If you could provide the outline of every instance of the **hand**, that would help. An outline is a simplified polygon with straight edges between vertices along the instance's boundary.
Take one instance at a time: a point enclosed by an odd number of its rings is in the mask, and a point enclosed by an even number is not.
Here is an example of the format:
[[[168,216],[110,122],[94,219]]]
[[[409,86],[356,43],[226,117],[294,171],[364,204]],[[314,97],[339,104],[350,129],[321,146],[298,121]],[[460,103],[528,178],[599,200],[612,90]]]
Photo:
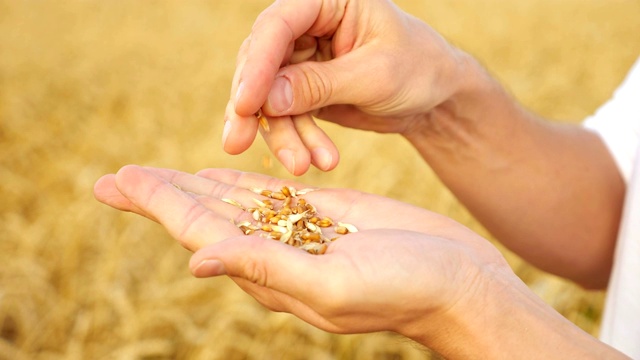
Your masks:
[[[467,308],[482,298],[484,279],[494,279],[503,272],[515,277],[497,250],[488,242],[461,225],[447,218],[413,206],[382,197],[345,189],[321,189],[304,195],[305,199],[316,207],[320,215],[356,225],[360,231],[346,235],[331,243],[325,255],[312,255],[291,246],[257,236],[245,236],[229,219],[240,221],[251,216],[246,212],[219,199],[230,198],[246,205],[253,204],[251,199],[260,197],[247,188],[279,189],[285,184],[299,189],[307,186],[259,175],[229,170],[206,170],[195,175],[169,170],[126,166],[115,175],[106,175],[95,184],[95,196],[99,201],[121,210],[134,212],[159,222],[187,249],[195,251],[190,266],[197,277],[228,275],[248,293],[271,310],[289,312],[319,328],[338,333],[358,333],[382,330],[392,330],[407,335],[416,329],[416,321],[426,322],[437,331],[441,331],[437,320],[442,314]]]
[[[315,123],[311,115],[349,127],[387,133],[409,133],[435,109],[462,88],[465,69],[464,54],[451,46],[426,24],[403,12],[387,0],[370,1],[310,1],[282,0],[273,4],[259,16],[239,52],[230,101],[226,109],[223,142],[225,151],[234,155],[245,151],[254,139],[259,126],[254,114],[261,108],[269,117],[270,132],[261,132],[271,150],[292,174],[301,175],[312,164],[323,170],[331,170],[338,164],[339,153],[334,144]]]

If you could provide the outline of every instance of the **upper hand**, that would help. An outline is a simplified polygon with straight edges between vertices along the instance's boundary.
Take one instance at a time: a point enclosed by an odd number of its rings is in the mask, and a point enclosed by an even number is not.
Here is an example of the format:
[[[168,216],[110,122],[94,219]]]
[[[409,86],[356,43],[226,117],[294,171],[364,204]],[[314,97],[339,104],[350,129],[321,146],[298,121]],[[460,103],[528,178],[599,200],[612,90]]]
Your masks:
[[[459,89],[462,69],[461,52],[451,46],[426,24],[403,12],[388,0],[367,1],[349,0],[337,1],[311,1],[281,0],[273,4],[258,17],[249,36],[241,47],[231,91],[231,98],[225,112],[224,150],[233,154],[241,153],[251,145],[258,129],[258,123],[254,115],[261,107],[268,116],[271,131],[262,134],[271,150],[292,174],[301,175],[313,164],[323,170],[333,169],[338,163],[338,151],[332,141],[315,123],[311,115],[349,127],[383,132],[406,133],[411,131],[417,123],[424,120],[426,114],[449,98]]]

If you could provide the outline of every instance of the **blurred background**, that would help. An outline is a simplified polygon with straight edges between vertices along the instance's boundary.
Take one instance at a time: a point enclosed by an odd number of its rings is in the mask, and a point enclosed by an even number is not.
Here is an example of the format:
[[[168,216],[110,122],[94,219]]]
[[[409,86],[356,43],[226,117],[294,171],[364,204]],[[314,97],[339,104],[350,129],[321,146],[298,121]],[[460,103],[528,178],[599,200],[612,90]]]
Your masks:
[[[173,241],[160,226],[131,214],[120,213],[93,200],[92,184],[102,175],[130,163],[173,168],[191,172],[208,167],[228,167],[291,178],[269,153],[260,138],[247,153],[233,157],[221,151],[221,129],[237,51],[258,13],[271,2],[264,0],[155,0],[151,1],[97,0],[0,0],[0,359],[426,359],[432,356],[427,350],[394,334],[335,335],[322,332],[287,314],[270,313],[225,279],[194,280],[186,267],[190,254]],[[556,121],[579,122],[610,96],[640,52],[640,0],[468,0],[396,1],[401,7],[428,22],[453,43],[476,56],[525,106]],[[298,179],[314,186],[347,187],[388,196],[448,215],[492,239],[442,185],[409,145],[397,136],[358,132],[322,124],[341,150],[342,162],[332,173],[313,171]],[[503,249],[514,270],[538,295],[579,326],[597,336],[603,293],[585,291],[570,283],[537,271]]]

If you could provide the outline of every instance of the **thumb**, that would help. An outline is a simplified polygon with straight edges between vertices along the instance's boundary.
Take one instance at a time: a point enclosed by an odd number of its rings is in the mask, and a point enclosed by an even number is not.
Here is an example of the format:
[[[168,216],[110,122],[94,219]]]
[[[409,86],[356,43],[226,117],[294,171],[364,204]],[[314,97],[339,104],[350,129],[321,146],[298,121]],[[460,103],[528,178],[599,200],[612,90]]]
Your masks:
[[[242,278],[261,287],[272,289],[287,294],[296,298],[300,297],[315,296],[317,288],[310,284],[305,277],[293,276],[295,274],[316,273],[320,265],[317,256],[291,246],[276,241],[255,236],[243,236],[236,237],[204,247],[193,254],[189,266],[193,275],[200,278],[214,276],[225,275]]]
[[[380,76],[389,72],[383,71],[381,62],[373,62],[369,60],[367,66],[363,66],[363,54],[350,53],[341,57],[323,62],[308,61],[283,67],[277,74],[271,88],[266,102],[263,108],[266,114],[272,116],[295,115],[304,113],[330,105],[341,104],[359,105],[364,104],[369,104],[374,100],[381,82]]]

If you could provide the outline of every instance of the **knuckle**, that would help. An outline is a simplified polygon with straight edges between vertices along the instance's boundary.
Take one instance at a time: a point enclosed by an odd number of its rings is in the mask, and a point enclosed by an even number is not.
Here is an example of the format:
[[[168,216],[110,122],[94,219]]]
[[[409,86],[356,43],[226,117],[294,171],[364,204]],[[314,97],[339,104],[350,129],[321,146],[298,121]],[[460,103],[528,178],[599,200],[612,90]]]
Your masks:
[[[244,39],[239,49],[238,54],[236,58],[236,67],[238,67],[242,65],[246,59],[247,53],[251,43],[251,35],[248,36],[248,37]]]
[[[179,243],[185,248],[191,251],[197,250],[198,236],[201,232],[200,226],[202,226],[202,222],[201,219],[207,215],[207,209],[197,204],[193,204],[184,215],[181,223],[183,224],[176,238]]]
[[[313,108],[319,108],[325,106],[328,99],[330,99],[334,91],[334,87],[333,83],[329,77],[325,76],[314,66],[309,66],[303,72],[304,78],[307,86],[303,87],[303,91],[302,96],[304,104]]]
[[[254,258],[250,257],[246,257],[243,266],[243,277],[250,282],[262,287],[268,287],[268,272],[266,267],[264,263]]]
[[[232,191],[234,187],[231,185],[221,182],[216,182],[212,184],[211,185],[211,186],[206,194],[206,195],[210,196],[214,198],[221,199],[228,197],[228,194]]]

